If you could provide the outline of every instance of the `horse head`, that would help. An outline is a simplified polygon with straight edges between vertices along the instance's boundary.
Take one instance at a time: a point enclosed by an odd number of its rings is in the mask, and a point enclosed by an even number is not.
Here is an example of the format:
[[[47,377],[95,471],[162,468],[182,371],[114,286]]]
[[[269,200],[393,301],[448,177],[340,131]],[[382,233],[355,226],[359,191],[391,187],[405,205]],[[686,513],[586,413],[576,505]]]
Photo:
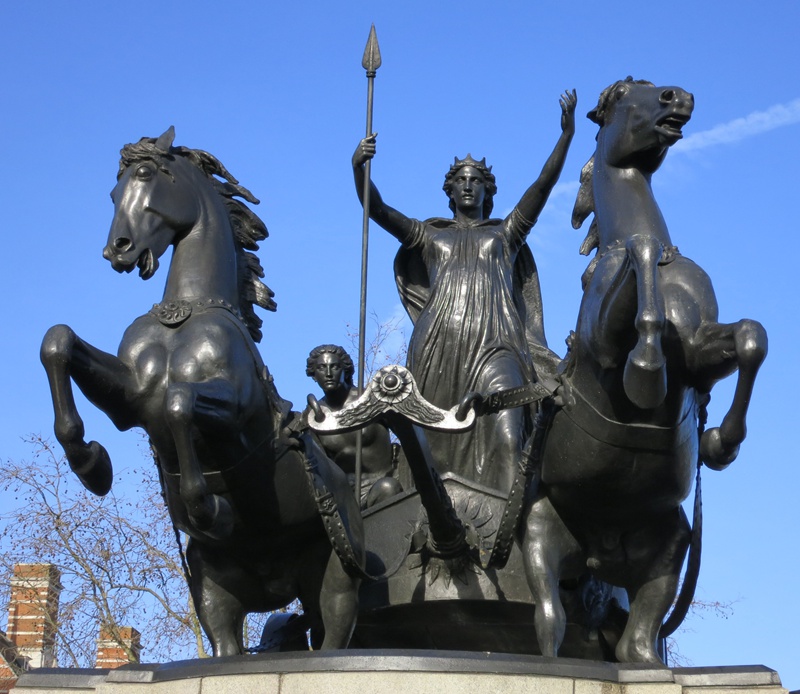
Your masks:
[[[118,272],[129,272],[138,266],[140,275],[144,280],[152,277],[158,267],[158,259],[175,240],[194,225],[199,215],[199,205],[195,183],[200,173],[185,157],[177,156],[180,152],[171,146],[175,129],[171,127],[158,138],[142,138],[138,143],[126,145],[122,150],[117,184],[110,194],[115,206],[115,213],[103,255]]]
[[[668,233],[652,196],[650,178],[663,161],[669,148],[682,138],[682,127],[690,120],[694,105],[694,96],[680,87],[657,87],[650,82],[629,77],[608,86],[600,95],[597,107],[587,114],[588,118],[599,125],[596,150],[581,172],[581,184],[572,214],[572,224],[577,230],[591,213],[597,214],[581,247],[581,253],[587,255],[594,249],[604,249],[615,245],[637,226],[628,222],[634,218],[648,213],[660,229],[662,241],[667,241]]]
[[[690,120],[694,105],[694,96],[678,86],[658,87],[647,81],[635,81],[628,77],[609,86],[601,93],[597,107],[588,114],[589,118],[600,126],[597,151],[608,165],[624,168],[634,166],[647,173],[652,173],[661,165],[668,149],[682,138],[682,127]]]

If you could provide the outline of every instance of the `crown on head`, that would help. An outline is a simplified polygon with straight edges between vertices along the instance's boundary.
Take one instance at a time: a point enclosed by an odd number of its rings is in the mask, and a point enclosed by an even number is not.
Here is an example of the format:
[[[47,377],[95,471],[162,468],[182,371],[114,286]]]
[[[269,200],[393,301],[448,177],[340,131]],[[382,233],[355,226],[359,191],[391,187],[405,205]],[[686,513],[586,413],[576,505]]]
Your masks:
[[[454,163],[450,168],[451,173],[456,171],[466,166],[471,166],[485,173],[491,173],[492,167],[486,165],[486,161],[485,156],[482,160],[478,161],[472,158],[471,154],[468,153],[465,159],[458,159],[458,157],[454,157]]]

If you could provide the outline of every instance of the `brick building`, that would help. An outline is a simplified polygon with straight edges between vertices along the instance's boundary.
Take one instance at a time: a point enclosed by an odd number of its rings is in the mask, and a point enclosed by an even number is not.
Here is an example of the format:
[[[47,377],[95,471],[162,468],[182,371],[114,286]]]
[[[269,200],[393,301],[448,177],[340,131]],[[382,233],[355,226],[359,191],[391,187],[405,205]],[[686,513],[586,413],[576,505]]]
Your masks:
[[[21,563],[15,565],[10,585],[7,633],[0,631],[0,694],[7,694],[22,672],[31,668],[56,667],[55,640],[61,587],[59,570],[54,565]],[[138,662],[141,646],[140,633],[131,627],[116,627],[116,639],[112,629],[103,626],[100,631],[97,643],[96,667],[103,669],[112,669],[131,662]]]
[[[96,668],[113,669],[132,662],[139,662],[141,650],[141,634],[132,627],[118,627],[116,638],[109,627],[101,627],[97,643]]]

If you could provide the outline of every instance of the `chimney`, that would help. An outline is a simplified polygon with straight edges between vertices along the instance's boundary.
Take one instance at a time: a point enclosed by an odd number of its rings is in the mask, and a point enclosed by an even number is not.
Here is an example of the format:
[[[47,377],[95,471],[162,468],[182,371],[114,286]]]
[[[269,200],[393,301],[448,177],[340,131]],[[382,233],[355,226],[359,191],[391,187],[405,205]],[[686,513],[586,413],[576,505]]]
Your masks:
[[[115,629],[119,637],[115,638],[112,628],[103,626],[100,630],[99,638],[97,644],[96,668],[114,669],[132,662],[139,662],[141,650],[141,635],[135,628],[122,626]]]
[[[7,634],[9,640],[15,647],[19,655],[28,660],[29,667],[55,667],[55,638],[59,598],[62,587],[60,583],[60,571],[53,565],[20,563],[15,565],[10,585],[10,595]]]

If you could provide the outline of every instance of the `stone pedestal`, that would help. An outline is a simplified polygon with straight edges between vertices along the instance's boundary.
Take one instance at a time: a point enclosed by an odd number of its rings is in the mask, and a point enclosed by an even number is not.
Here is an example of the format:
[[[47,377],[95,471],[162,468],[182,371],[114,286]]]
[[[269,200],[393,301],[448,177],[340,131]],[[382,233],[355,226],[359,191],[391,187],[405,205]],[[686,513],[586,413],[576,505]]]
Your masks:
[[[742,694],[746,693],[787,694],[776,672],[760,665],[669,669],[638,665],[619,665],[602,662],[489,653],[384,650],[269,654],[153,665],[128,665],[116,670],[41,669],[23,675],[12,691],[16,694],[405,694],[616,694]]]

